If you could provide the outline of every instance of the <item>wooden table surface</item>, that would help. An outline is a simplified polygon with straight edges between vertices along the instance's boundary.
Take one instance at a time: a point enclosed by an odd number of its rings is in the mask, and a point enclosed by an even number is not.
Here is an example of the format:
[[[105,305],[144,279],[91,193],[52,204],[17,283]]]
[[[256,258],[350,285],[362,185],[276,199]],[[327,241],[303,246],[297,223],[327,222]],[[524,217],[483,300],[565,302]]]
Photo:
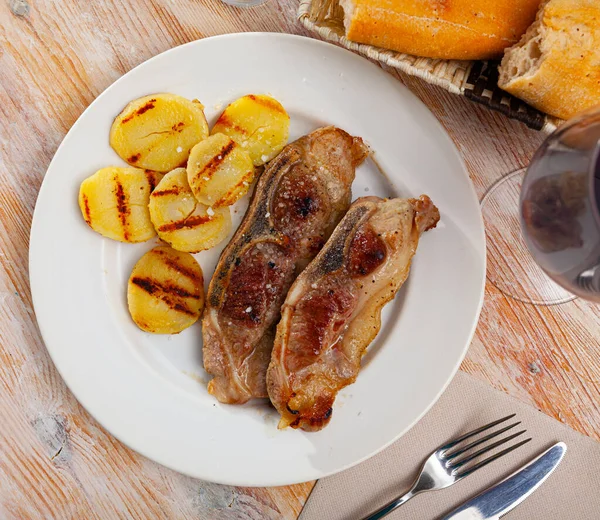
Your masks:
[[[296,20],[297,0],[271,0],[262,7],[246,10],[229,7],[217,0],[109,0],[85,2],[72,0],[3,0],[0,4],[0,295],[0,519],[124,518],[293,519],[298,515],[314,483],[267,489],[226,487],[185,477],[148,460],[115,440],[80,406],[68,390],[50,360],[36,324],[28,282],[28,236],[37,193],[49,163],[63,137],[89,103],[117,78],[152,56],[180,44],[208,36],[241,31],[266,31],[308,34]],[[553,307],[535,307],[507,298],[488,282],[485,303],[476,335],[461,369],[528,403],[590,437],[600,439],[600,307],[579,300]],[[419,80],[392,72],[432,110],[451,136],[465,160],[479,196],[500,176],[526,164],[543,136],[503,117]]]

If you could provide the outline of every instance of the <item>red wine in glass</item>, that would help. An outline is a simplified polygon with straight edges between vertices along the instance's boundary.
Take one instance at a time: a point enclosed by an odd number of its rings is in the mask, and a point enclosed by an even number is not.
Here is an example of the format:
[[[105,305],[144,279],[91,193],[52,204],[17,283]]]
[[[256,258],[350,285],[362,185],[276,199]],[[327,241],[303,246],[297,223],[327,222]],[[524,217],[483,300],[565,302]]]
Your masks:
[[[549,277],[569,292],[587,299],[600,302],[600,108],[585,113],[566,123],[550,136],[535,154],[528,168],[522,184],[520,200],[521,225],[524,239],[533,258]]]

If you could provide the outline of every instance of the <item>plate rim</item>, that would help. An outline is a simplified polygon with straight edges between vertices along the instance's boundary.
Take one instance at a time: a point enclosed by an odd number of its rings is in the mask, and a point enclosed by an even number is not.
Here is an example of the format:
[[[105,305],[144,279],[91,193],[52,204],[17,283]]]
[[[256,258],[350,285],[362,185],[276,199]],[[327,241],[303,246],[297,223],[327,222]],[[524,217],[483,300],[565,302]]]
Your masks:
[[[48,346],[45,339],[48,334],[46,327],[37,318],[38,304],[33,273],[35,260],[32,253],[32,246],[40,218],[38,214],[38,201],[47,189],[46,176],[53,166],[59,151],[68,139],[76,132],[81,120],[87,112],[117,84],[122,81],[132,72],[154,60],[185,47],[200,45],[207,40],[252,39],[278,39],[295,40],[301,43],[329,49],[333,47],[337,52],[348,53],[377,67],[364,57],[332,43],[297,34],[270,32],[237,32],[211,36],[192,41],[170,48],[143,61],[120,76],[103,90],[85,109],[78,117],[59,144],[45,172],[36,200],[29,236],[30,241],[28,259],[28,268],[33,308],[44,346],[61,378],[80,406],[111,435],[130,449],[156,463],[183,475],[224,485],[251,487],[267,487],[292,485],[326,477],[349,469],[367,460],[381,452],[405,435],[409,431],[430,411],[453,380],[468,351],[476,331],[484,301],[486,280],[487,260],[486,235],[478,197],[465,162],[456,145],[442,124],[427,105],[420,99],[405,85],[399,82],[399,86],[431,115],[431,121],[437,127],[440,138],[446,140],[449,149],[457,161],[468,183],[471,198],[477,207],[479,238],[482,269],[480,274],[478,303],[469,334],[461,353],[444,384],[428,405],[410,424],[400,431],[389,441],[370,453],[352,462],[330,471],[314,470],[315,475],[309,478],[291,479],[284,482],[280,480],[261,479],[259,483],[234,479],[223,479],[215,480],[208,475],[198,472],[194,474],[184,473],[168,462],[158,461],[155,454],[149,454],[126,441],[116,434],[106,425],[99,421],[68,382],[55,359],[54,348]]]

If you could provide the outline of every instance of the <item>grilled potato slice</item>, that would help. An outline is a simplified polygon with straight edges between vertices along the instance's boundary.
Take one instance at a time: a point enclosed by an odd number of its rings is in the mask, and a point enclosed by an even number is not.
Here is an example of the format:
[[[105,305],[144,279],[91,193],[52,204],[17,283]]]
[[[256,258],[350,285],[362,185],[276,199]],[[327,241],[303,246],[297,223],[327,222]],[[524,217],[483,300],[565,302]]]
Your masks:
[[[122,242],[142,242],[152,238],[156,234],[150,218],[148,207],[149,198],[152,191],[162,178],[162,174],[149,170],[145,170],[129,167],[108,167],[99,170],[81,183],[79,194],[79,205],[85,220],[91,228],[105,237]]]
[[[247,95],[228,105],[223,113],[217,121],[212,130],[211,134],[222,133],[229,136],[249,152],[255,166],[263,165],[277,155],[287,143],[289,135],[289,128],[290,120],[289,116],[281,104],[273,98],[265,95]]]
[[[120,157],[131,165],[163,172],[167,172],[186,163],[191,148],[197,143],[208,136],[208,126],[201,103],[196,100],[192,101],[177,95],[165,93],[142,97],[130,102],[115,119],[110,130],[110,144]]]
[[[134,267],[128,282],[127,298],[129,311],[135,323],[144,331],[160,334],[174,334],[182,331],[197,321],[204,307],[204,286],[202,269],[190,254],[176,251],[170,247],[162,246],[155,248],[144,254]]]
[[[247,152],[233,140],[224,134],[215,134],[195,145],[190,154],[187,166],[188,181],[194,195],[198,201],[208,206],[215,208],[232,205],[247,192],[254,179],[254,168],[252,160]]]
[[[187,179],[187,173],[185,168],[178,168],[165,175],[150,197],[149,207],[151,220],[160,238],[171,245],[175,249],[186,252],[197,252],[213,247],[226,238],[231,230],[231,215],[228,207],[212,209],[197,201],[192,192]]]

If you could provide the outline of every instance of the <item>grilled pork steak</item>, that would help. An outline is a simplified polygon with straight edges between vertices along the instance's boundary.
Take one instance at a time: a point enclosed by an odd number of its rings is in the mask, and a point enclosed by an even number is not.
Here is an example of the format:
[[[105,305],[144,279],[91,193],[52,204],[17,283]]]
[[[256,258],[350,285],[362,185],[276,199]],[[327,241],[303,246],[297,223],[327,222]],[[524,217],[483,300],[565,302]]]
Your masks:
[[[435,226],[439,220],[439,211],[426,195],[418,199],[397,199],[385,200],[375,197],[361,198],[354,202],[320,253],[298,277],[292,286],[283,305],[267,377],[268,393],[273,404],[281,415],[280,428],[290,426],[308,431],[320,430],[329,422],[334,401],[339,390],[355,381],[359,371],[362,355],[380,330],[380,315],[382,307],[393,298],[408,276],[412,257],[415,253],[421,233]]]
[[[252,201],[240,226],[221,256],[209,287],[203,322],[203,352],[205,369],[215,377],[208,384],[208,391],[223,403],[243,403],[254,397],[267,397],[266,372],[271,356],[276,322],[280,319],[280,309],[289,288],[297,275],[319,251],[350,205],[351,189],[356,167],[367,156],[367,149],[360,138],[355,138],[335,127],[320,128],[290,144],[269,164],[257,182]]]

